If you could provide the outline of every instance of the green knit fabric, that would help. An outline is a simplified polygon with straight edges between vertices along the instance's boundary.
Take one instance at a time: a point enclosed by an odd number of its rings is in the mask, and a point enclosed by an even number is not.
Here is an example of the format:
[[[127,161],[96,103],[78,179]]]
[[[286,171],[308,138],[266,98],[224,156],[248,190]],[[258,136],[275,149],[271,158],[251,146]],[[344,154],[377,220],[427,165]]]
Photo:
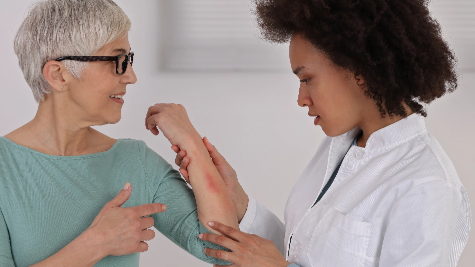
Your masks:
[[[198,258],[214,264],[227,264],[222,261],[207,256],[202,252],[205,247],[219,248],[215,245],[198,239],[200,233],[208,232],[198,220],[196,204],[192,190],[188,187],[177,171],[161,157],[145,145],[143,141],[128,139],[120,139],[107,151],[94,154],[78,156],[51,156],[19,145],[4,137],[0,137],[0,267],[24,267],[37,263],[56,253],[88,228],[105,203],[114,198],[127,181],[132,184],[132,196],[122,207],[130,207],[150,203],[164,203],[168,207],[165,212],[153,215],[157,229],[176,244]],[[118,257],[108,256],[94,266],[100,267],[130,267],[139,266],[139,253]],[[160,266],[160,251],[157,251],[157,261],[156,266]]]

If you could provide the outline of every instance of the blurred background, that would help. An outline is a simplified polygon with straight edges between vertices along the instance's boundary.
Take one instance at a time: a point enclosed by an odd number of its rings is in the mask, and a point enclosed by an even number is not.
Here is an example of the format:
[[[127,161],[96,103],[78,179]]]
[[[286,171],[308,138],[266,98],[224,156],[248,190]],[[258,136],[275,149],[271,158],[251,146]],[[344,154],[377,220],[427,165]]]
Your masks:
[[[259,39],[259,34],[253,23],[250,3],[245,0],[114,0],[129,16],[133,24],[129,39],[136,56],[134,67],[139,82],[128,87],[122,119],[118,124],[98,127],[103,132],[114,138],[129,138],[140,139],[170,162],[174,162],[174,155],[167,140],[161,135],[155,137],[143,127],[143,122],[147,107],[160,102],[171,102],[185,105],[192,121],[201,134],[208,137],[238,172],[238,177],[247,192],[266,206],[283,220],[284,209],[287,197],[293,185],[315,152],[324,134],[307,115],[307,110],[296,106],[299,82],[292,73],[288,61],[288,45],[270,45]],[[430,104],[426,121],[428,129],[439,141],[452,160],[472,202],[472,214],[475,214],[475,141],[474,137],[475,93],[475,0],[434,0],[429,4],[434,18],[440,22],[445,36],[459,59],[460,84],[458,90]],[[35,114],[37,106],[19,68],[13,49],[13,37],[34,0],[1,1],[0,18],[2,62],[0,77],[3,84],[0,88],[0,135],[4,135],[31,120]],[[165,266],[189,266],[201,267],[210,266],[193,258],[158,233],[148,251],[141,256],[140,267]],[[470,267],[475,261],[475,238],[473,233],[457,266]]]

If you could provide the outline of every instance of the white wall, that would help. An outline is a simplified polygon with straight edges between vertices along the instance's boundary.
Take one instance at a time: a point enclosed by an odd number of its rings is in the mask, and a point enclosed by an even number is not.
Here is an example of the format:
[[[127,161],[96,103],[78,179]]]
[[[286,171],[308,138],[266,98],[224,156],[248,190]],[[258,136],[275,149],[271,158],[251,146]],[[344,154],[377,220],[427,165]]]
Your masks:
[[[159,32],[159,5],[157,0],[115,0],[132,19],[133,27],[130,36],[131,45],[136,54],[135,70],[139,81],[128,88],[122,121],[115,125],[106,126],[97,128],[115,138],[126,137],[145,140],[147,144],[171,162],[175,159],[168,142],[162,135],[155,137],[144,129],[143,120],[147,107],[158,102],[172,102],[185,104],[191,118],[200,133],[209,137],[237,170],[240,180],[247,192],[263,203],[282,219],[286,199],[294,183],[314,153],[324,135],[320,128],[314,126],[311,118],[307,117],[307,111],[297,106],[298,81],[290,71],[281,73],[159,73],[159,50],[161,42]],[[475,150],[474,132],[475,92],[472,85],[475,81],[475,74],[464,74],[458,91],[437,101],[430,107],[427,125],[432,134],[436,136],[453,161],[472,201],[472,211],[475,211],[475,162],[471,152]],[[0,49],[3,54],[0,77],[3,84],[0,88],[0,135],[4,135],[27,122],[34,116],[37,107],[18,66],[12,43],[15,32],[25,15],[26,9],[33,0],[19,0],[5,2],[0,12],[0,28],[1,32]],[[165,266],[210,266],[193,258],[162,236],[158,235],[150,244],[150,250],[142,255],[140,267]],[[475,256],[475,240],[473,234],[458,266],[466,267],[472,266]]]

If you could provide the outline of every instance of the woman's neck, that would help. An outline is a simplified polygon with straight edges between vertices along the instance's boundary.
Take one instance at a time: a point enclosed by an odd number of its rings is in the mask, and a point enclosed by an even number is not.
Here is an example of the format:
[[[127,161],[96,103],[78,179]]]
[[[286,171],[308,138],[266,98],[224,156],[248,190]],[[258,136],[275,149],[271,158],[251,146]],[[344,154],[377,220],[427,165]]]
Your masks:
[[[364,118],[358,126],[363,132],[359,137],[356,144],[360,147],[365,147],[368,140],[371,135],[375,132],[396,122],[406,117],[399,116],[395,116],[391,117],[386,114],[384,118],[382,118],[378,110],[378,113],[366,114]],[[406,109],[407,117],[414,113],[404,104],[403,105]]]
[[[91,128],[86,122],[79,120],[77,114],[73,115],[62,107],[56,105],[51,101],[44,101],[39,104],[36,116],[28,123],[11,133],[4,136],[14,142],[46,154],[62,156],[71,156],[89,154],[105,151],[112,146],[115,140],[104,135]]]

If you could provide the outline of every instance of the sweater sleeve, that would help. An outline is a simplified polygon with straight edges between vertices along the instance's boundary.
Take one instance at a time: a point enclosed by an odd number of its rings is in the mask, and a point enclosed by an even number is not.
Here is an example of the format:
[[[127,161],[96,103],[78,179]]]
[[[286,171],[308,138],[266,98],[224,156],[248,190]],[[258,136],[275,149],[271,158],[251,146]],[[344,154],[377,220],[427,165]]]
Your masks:
[[[249,197],[249,202],[248,207],[244,216],[240,224],[240,230],[249,234],[254,234],[266,239],[271,240],[279,250],[283,256],[284,254],[284,244],[285,228],[283,223],[271,212],[264,206],[251,197]]]
[[[7,226],[2,212],[0,208],[0,266],[5,267],[15,267],[14,261],[13,261],[11,249],[10,238]]]
[[[150,184],[150,193],[153,203],[164,203],[168,209],[164,212],[152,215],[155,222],[155,228],[177,245],[199,259],[209,263],[223,265],[228,265],[231,263],[214,258],[203,253],[204,248],[211,248],[225,250],[225,248],[198,238],[199,233],[210,233],[200,222],[198,217],[196,201],[193,192],[178,172],[160,156],[141,142],[140,148],[142,160],[147,178]]]

